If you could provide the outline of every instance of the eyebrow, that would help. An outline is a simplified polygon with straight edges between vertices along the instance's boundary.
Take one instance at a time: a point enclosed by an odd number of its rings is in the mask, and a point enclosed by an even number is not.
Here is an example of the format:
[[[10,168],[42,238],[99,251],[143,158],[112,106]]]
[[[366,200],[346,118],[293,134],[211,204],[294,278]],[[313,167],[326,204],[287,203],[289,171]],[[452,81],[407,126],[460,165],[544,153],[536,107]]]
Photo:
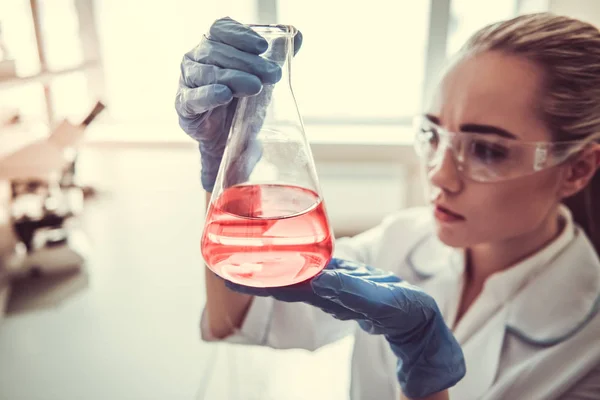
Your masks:
[[[490,125],[476,124],[468,123],[470,124],[463,124],[459,127],[461,132],[477,133],[484,134],[494,134],[506,138],[513,139],[517,139],[517,136],[506,130],[495,126]],[[431,122],[437,125],[441,125],[440,119],[430,114],[426,114],[425,117]]]

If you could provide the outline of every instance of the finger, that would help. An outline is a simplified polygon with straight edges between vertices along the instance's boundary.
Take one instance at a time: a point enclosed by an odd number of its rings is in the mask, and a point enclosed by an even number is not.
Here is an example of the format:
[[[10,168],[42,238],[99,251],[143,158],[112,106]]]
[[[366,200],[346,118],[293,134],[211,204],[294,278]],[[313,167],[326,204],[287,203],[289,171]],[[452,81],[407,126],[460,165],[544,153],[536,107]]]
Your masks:
[[[282,73],[281,68],[275,63],[265,59],[259,56],[241,51],[229,45],[208,39],[204,39],[200,45],[184,56],[199,63],[214,65],[222,68],[238,70],[249,73],[256,76],[263,82],[267,84],[272,84],[276,83],[281,79]]]
[[[251,74],[241,71],[221,68],[217,66],[197,63],[186,57],[182,64],[182,79],[186,87],[191,88],[214,84],[226,85],[232,92],[235,97],[251,96],[259,93],[262,89],[262,84],[259,78]]]
[[[294,37],[294,55],[296,55],[300,49],[302,45],[303,40],[303,36],[301,32],[298,30]]]
[[[271,61],[276,62],[279,66],[283,65],[286,60],[288,46],[292,43],[289,39],[285,37],[279,37],[274,39],[271,43],[267,52],[262,56]]]
[[[333,257],[329,262],[323,270],[334,270],[347,272],[349,273],[353,271],[360,275],[371,275],[371,270],[375,270],[368,265],[349,260],[337,258]]]
[[[359,325],[362,329],[368,333],[374,334],[378,334],[379,333],[376,329],[372,321],[370,321],[365,319],[363,320],[359,320],[357,321]]]
[[[286,302],[302,302],[314,306],[331,315],[335,318],[341,320],[354,320],[364,318],[364,316],[337,303],[321,297],[314,292],[309,282],[278,288],[271,288],[268,290],[275,299]]]
[[[181,87],[176,96],[176,108],[180,116],[184,118],[193,118],[203,113],[219,106],[227,104],[233,99],[233,94],[227,86],[215,84],[217,85],[209,85],[196,88],[191,88]]]
[[[321,308],[324,312],[330,315],[337,320],[346,321],[352,320],[353,321],[364,321],[364,316],[354,311],[350,310],[331,301],[328,301],[329,305],[325,308]]]
[[[257,55],[262,53],[268,49],[268,42],[255,31],[249,27],[234,20],[229,17],[225,17],[217,20],[214,22],[209,31],[210,38],[217,41],[234,47],[241,51],[252,53]]]
[[[288,53],[288,48],[293,46],[294,50],[294,56],[300,48],[302,41],[302,34],[298,31],[290,41],[288,37],[279,37],[274,39],[271,43],[268,50],[264,53],[263,57],[267,59],[275,62],[281,66],[285,63]]]
[[[368,278],[370,280],[374,282],[389,282],[389,283],[402,281],[399,277],[388,271],[384,271],[364,264],[358,263],[352,261],[335,258],[332,258],[324,270],[337,270],[358,277]]]
[[[354,320],[365,317],[336,303],[316,295],[309,282],[303,282],[291,285],[280,287],[261,288],[245,286],[234,283],[230,281],[224,281],[227,287],[237,292],[245,294],[263,297],[272,297],[277,300],[290,303],[301,302],[314,306],[340,320]]]
[[[362,314],[368,319],[375,321],[390,318],[397,318],[403,314],[408,315],[420,301],[416,296],[412,295],[415,289],[405,284],[382,284],[336,271],[326,271],[312,281],[313,290],[319,295],[358,313]],[[405,296],[408,292],[411,296]]]

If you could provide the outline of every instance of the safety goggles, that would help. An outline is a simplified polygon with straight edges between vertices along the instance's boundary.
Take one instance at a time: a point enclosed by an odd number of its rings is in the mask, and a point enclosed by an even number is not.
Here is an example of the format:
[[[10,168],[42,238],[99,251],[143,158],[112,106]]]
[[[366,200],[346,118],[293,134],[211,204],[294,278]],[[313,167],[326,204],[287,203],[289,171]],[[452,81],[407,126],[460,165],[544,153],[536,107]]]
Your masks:
[[[462,175],[474,181],[483,182],[495,182],[513,179],[533,174],[539,171],[559,165],[584,148],[589,141],[549,142],[526,142],[515,139],[510,139],[487,133],[462,133],[450,132],[432,122],[424,116],[419,116],[414,119],[414,127],[416,134],[414,145],[416,151],[428,169],[433,169],[441,164],[447,152],[452,155],[456,166]]]

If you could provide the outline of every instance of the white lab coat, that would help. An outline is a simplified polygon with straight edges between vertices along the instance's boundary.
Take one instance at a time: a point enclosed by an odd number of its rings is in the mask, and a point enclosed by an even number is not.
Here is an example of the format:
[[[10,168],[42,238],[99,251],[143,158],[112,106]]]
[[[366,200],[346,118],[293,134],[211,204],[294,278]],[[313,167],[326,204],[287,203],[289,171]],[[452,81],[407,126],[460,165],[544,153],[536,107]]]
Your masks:
[[[434,235],[430,209],[424,208],[407,209],[385,219],[379,226],[352,238],[344,238],[336,241],[336,256],[365,263],[384,270],[389,270],[406,280],[421,287],[436,299],[447,323],[451,327],[464,352],[467,368],[466,376],[449,392],[452,400],[491,399],[537,400],[564,399],[600,399],[600,261],[587,237],[572,221],[569,211],[563,207],[561,212],[566,222],[565,228],[559,237],[539,252],[509,269],[493,275],[487,281],[481,294],[456,326],[454,322],[459,304],[464,266],[463,252],[446,247]],[[382,336],[369,335],[359,329],[354,321],[339,321],[313,307],[300,303],[284,303],[269,298],[257,297],[253,301],[242,327],[224,341],[264,345],[275,348],[300,348],[313,350],[349,334],[355,334],[352,364],[351,400],[395,400],[399,398],[399,389],[395,376],[396,359]],[[203,340],[213,341],[203,314],[201,325]]]

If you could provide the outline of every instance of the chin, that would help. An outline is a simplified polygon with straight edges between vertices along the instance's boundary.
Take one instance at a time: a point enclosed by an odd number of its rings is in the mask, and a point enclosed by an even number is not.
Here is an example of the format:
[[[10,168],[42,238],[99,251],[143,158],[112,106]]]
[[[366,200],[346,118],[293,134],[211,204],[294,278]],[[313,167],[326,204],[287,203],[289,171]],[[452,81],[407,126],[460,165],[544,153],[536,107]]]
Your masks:
[[[441,242],[447,246],[455,248],[465,248],[469,246],[474,244],[472,238],[469,238],[464,227],[458,228],[460,227],[447,226],[443,224],[436,223],[435,230],[436,235]]]

